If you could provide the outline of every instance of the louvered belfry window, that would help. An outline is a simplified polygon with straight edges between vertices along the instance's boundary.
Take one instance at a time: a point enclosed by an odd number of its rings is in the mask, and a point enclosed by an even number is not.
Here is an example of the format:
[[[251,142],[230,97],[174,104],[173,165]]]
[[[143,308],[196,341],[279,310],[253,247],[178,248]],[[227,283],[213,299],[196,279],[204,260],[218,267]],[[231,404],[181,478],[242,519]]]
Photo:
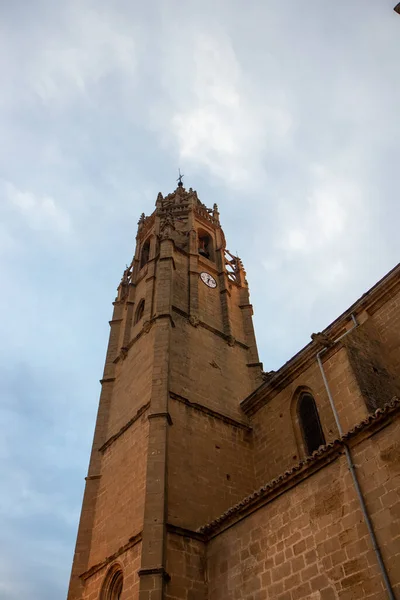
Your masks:
[[[322,445],[325,445],[325,439],[321,425],[315,401],[313,397],[310,393],[304,393],[299,397],[298,413],[307,454],[310,455]]]

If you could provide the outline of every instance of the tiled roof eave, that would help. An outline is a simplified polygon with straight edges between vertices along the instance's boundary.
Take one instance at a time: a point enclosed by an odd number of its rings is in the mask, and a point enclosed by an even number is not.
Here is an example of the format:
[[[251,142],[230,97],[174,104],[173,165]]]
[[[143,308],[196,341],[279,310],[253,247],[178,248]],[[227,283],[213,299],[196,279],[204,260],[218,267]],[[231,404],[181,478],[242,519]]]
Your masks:
[[[343,436],[321,447],[311,455],[260,488],[229,509],[219,517],[208,524],[198,529],[198,532],[203,534],[208,538],[213,537],[230,526],[239,521],[314,473],[337,458],[343,451],[344,446],[354,444],[363,437],[367,437],[372,433],[389,423],[391,419],[400,413],[400,399],[395,397],[382,408],[378,409],[350,430]]]

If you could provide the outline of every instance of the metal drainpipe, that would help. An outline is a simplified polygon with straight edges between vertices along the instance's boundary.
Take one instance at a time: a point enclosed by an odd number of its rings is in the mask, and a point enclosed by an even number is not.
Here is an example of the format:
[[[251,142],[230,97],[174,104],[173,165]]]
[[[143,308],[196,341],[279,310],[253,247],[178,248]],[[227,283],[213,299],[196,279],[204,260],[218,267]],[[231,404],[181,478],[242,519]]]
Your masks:
[[[378,563],[387,592],[389,600],[396,600],[383,559],[376,537],[372,522],[367,509],[365,502],[358,480],[355,468],[349,448],[345,443],[344,448],[349,470],[351,474],[360,505]],[[335,405],[328,383],[320,356],[329,349],[326,347],[317,353],[316,357],[321,373],[337,427],[340,437],[343,437],[343,432]],[[354,330],[358,325],[354,314],[351,314],[354,326],[333,342],[334,345]]]

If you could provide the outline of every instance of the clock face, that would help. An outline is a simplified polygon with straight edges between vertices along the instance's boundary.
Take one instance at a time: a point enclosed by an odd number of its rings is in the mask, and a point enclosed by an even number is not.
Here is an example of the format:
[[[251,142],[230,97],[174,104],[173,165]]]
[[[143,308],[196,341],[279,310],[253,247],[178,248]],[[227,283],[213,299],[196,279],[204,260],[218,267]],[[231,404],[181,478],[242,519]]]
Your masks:
[[[212,288],[216,288],[217,287],[217,283],[213,276],[206,272],[202,272],[201,274],[200,272],[200,277],[204,284],[205,283],[208,287]]]

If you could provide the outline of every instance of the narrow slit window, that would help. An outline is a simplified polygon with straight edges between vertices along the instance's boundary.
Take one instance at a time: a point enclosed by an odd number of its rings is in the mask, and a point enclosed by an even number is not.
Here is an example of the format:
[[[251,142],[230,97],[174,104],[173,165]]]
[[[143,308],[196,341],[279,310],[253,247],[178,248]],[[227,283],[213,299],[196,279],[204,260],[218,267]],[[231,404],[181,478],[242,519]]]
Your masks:
[[[298,411],[299,419],[302,431],[305,447],[306,447],[307,455],[310,455],[322,445],[325,445],[325,439],[319,417],[318,412],[314,398],[310,393],[304,393],[299,397]]]
[[[138,323],[143,317],[145,305],[145,302],[143,298],[139,303],[139,304],[136,311],[135,316],[134,324]]]
[[[140,268],[142,268],[148,262],[150,254],[150,240],[147,240],[144,244],[141,251]]]

